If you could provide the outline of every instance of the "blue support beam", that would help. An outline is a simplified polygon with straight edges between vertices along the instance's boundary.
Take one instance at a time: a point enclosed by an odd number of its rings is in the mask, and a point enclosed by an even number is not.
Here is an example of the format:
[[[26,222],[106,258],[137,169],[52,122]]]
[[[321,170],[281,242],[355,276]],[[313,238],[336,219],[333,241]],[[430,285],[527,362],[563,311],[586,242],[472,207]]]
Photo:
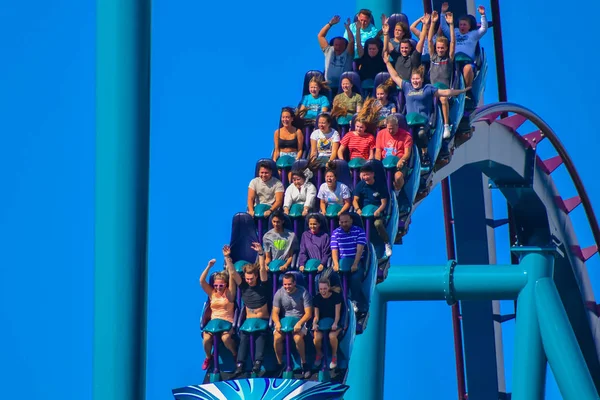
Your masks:
[[[568,318],[553,280],[549,278],[544,278],[537,281],[535,285],[535,302],[538,311],[537,315],[545,353],[563,398],[567,400],[594,400],[599,398],[592,378]]]
[[[494,319],[494,313],[499,311],[497,305],[494,310],[494,302],[487,300],[479,301],[461,301],[461,308],[468,396],[470,400],[485,400],[498,398],[498,393],[506,391],[504,379],[504,366],[502,348],[501,324]],[[456,256],[459,264],[496,264],[494,230],[485,223],[493,217],[490,192],[479,168],[474,165],[467,165],[452,174],[450,178],[456,249]]]
[[[146,250],[148,207],[150,42],[150,0],[103,0],[96,3],[96,146],[94,294],[93,383],[93,400],[141,400],[145,398],[146,291],[147,285]]]

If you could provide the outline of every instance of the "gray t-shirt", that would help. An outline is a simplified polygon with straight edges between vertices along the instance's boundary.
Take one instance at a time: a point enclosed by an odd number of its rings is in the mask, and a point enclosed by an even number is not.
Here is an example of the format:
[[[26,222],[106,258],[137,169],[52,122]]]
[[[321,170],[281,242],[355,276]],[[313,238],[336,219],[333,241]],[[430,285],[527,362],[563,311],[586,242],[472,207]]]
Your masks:
[[[340,76],[345,72],[352,70],[352,66],[353,60],[346,50],[340,55],[335,54],[333,46],[328,46],[323,50],[325,57],[325,79],[330,82],[330,86],[334,87],[338,87],[339,85]]]
[[[304,309],[307,307],[312,307],[312,298],[306,289],[301,286],[296,286],[294,293],[290,294],[282,287],[277,291],[273,299],[273,306],[278,308],[284,310],[284,317],[294,317],[301,318],[304,314]]]
[[[450,87],[450,82],[451,76],[453,69],[453,63],[448,56],[443,58],[437,55],[437,53],[433,53],[430,57],[430,80],[432,84],[438,83],[442,83],[449,87]]]
[[[273,260],[279,259],[280,260],[284,260],[299,248],[298,240],[294,232],[284,229],[283,233],[276,232],[275,229],[271,229],[264,235],[263,239],[264,251],[270,252]]]
[[[272,177],[271,179],[264,183],[260,177],[255,177],[257,178],[252,179],[248,187],[252,189],[256,192],[255,201],[255,205],[260,204],[265,204],[272,205],[275,201],[275,193],[284,193],[284,187],[280,180]]]

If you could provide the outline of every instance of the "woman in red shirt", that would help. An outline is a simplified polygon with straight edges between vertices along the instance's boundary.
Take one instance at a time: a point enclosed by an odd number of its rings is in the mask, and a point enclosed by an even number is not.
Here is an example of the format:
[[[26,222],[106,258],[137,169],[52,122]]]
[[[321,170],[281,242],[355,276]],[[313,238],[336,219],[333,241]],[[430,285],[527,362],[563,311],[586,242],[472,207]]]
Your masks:
[[[345,150],[348,149],[350,157],[347,159],[349,160],[356,158],[362,158],[366,160],[373,159],[375,151],[375,137],[366,131],[366,120],[362,119],[357,119],[355,122],[355,130],[347,133],[341,141],[338,151],[338,158],[342,159],[346,159],[344,156]]]

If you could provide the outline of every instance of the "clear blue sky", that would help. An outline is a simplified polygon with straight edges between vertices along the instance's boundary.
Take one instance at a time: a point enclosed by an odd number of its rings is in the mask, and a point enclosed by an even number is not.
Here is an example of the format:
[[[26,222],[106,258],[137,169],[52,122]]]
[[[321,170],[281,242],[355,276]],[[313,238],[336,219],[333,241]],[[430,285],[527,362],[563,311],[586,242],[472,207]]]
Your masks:
[[[244,209],[246,189],[256,159],[269,155],[281,105],[298,103],[304,71],[324,66],[315,34],[333,15],[352,16],[354,2],[330,1],[311,8],[295,2],[201,2],[189,0],[153,0],[151,192],[147,387],[149,400],[167,399],[171,388],[200,382],[202,353],[198,319],[204,296],[196,281],[208,258],[218,257],[221,245],[228,242],[232,215]],[[78,400],[91,398],[91,369],[93,270],[94,103],[94,2],[77,0],[44,1],[31,0],[0,5],[0,47],[5,59],[0,65],[0,183],[0,387],[0,398],[17,397],[26,386],[31,398]],[[595,183],[597,164],[593,162],[599,141],[594,132],[598,103],[594,92],[600,85],[598,74],[587,74],[597,57],[587,44],[596,31],[581,15],[589,4],[578,0],[569,4],[534,0],[526,2],[503,2],[502,9],[509,100],[528,106],[541,115],[557,132],[571,154],[597,210],[600,205],[600,187]],[[392,303],[388,328],[395,335],[388,341],[386,382],[386,400],[400,397],[428,399],[453,398],[456,384],[449,308],[443,303]],[[417,213],[404,246],[394,248],[394,264],[427,264],[444,262],[445,252],[440,189],[434,191]],[[510,392],[513,324],[503,324],[507,385]],[[581,208],[571,215],[582,245],[593,244]],[[508,234],[505,228],[497,229],[498,263],[508,262]],[[562,169],[554,175],[562,194],[568,198],[576,192]],[[422,13],[420,0],[402,2],[411,20]],[[493,62],[490,68],[486,102],[496,101]],[[597,256],[587,264],[598,294],[599,264]],[[495,214],[505,217],[505,204],[495,197]],[[492,30],[483,38],[483,47],[492,51]],[[549,383],[548,399],[560,399],[554,384]],[[553,155],[547,145],[539,147],[543,156]],[[574,22],[579,24],[572,33],[564,28]],[[563,60],[565,66],[557,70],[554,60]]]

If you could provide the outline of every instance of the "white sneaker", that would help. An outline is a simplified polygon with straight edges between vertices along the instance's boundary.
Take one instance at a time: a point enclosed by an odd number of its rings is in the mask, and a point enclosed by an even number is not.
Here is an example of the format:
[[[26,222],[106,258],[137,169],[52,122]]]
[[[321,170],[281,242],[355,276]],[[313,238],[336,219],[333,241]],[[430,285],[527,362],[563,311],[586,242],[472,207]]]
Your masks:
[[[449,139],[451,136],[451,130],[450,125],[444,125],[444,128],[443,139]]]
[[[354,312],[357,313],[358,311],[358,309],[356,301],[352,301],[352,304]]]
[[[392,247],[390,243],[386,243],[385,246],[385,253],[388,258],[391,257],[392,253]]]

